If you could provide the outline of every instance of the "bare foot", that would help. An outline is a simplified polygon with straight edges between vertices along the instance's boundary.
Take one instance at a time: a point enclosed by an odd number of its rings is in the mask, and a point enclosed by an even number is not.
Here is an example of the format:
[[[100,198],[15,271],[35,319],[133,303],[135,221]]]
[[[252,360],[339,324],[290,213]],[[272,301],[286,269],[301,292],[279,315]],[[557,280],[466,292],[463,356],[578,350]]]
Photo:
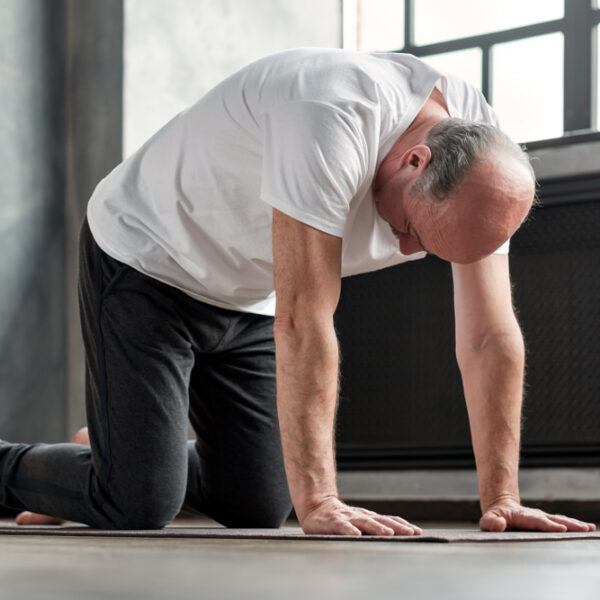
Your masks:
[[[71,439],[70,443],[83,445],[90,446],[90,442],[88,428],[84,427],[77,431]]]
[[[17,515],[16,520],[17,525],[61,525],[65,522],[60,519],[40,514],[34,513],[28,511],[24,511]]]
[[[19,525],[60,525],[64,523],[62,519],[26,511],[19,514],[16,518],[16,523]],[[71,440],[72,443],[90,446],[88,430],[87,426],[77,431]]]

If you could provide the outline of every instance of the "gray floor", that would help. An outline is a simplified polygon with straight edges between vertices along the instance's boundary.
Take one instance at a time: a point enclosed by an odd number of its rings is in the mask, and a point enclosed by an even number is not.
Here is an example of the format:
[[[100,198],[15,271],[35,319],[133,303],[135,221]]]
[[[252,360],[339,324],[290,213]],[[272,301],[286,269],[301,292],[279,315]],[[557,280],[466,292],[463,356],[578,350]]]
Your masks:
[[[86,600],[91,599],[181,599],[284,600],[400,598],[441,598],[445,600],[536,599],[600,599],[600,545],[599,541],[506,543],[420,544],[273,541],[67,538],[36,536],[0,536],[0,599]],[[426,527],[439,527],[445,525],[422,523]]]

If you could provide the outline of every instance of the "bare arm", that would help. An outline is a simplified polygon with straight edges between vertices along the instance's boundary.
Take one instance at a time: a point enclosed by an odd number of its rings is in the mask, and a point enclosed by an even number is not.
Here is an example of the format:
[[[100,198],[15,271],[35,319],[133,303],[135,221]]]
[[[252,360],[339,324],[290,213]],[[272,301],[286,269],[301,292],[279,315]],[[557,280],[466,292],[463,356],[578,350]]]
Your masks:
[[[539,529],[548,531],[587,530],[593,526],[558,515],[549,515],[538,510],[525,508],[520,505],[518,478],[522,398],[525,356],[523,338],[512,308],[508,255],[492,255],[476,263],[461,265],[453,264],[457,359],[461,372],[469,416],[473,445],[477,466],[481,505],[483,516],[480,523],[483,529],[503,530],[508,527],[523,529]]]
[[[275,282],[277,300],[274,330],[276,346],[278,410],[287,479],[296,513],[305,532],[359,535],[363,532],[380,535],[421,533],[419,529],[396,517],[387,517],[362,509],[348,506],[339,501],[337,491],[333,433],[338,391],[338,345],[333,323],[333,315],[339,298],[341,282],[341,239],[307,226],[274,209],[273,214],[273,247]]]
[[[278,408],[289,485],[292,498],[300,522],[306,513],[328,497],[337,497],[336,478],[333,444],[333,432],[337,393],[338,371],[338,346],[333,324],[333,316],[340,294],[341,239],[327,234],[297,222],[274,210],[273,221],[273,245],[277,304],[274,329],[276,343]]]
[[[478,469],[481,504],[483,512],[497,500],[505,497],[519,501],[518,475],[520,424],[524,368],[524,343],[512,306],[507,256],[494,255],[478,262],[466,265],[453,265],[456,333],[456,353],[461,372],[470,421],[473,445]]]

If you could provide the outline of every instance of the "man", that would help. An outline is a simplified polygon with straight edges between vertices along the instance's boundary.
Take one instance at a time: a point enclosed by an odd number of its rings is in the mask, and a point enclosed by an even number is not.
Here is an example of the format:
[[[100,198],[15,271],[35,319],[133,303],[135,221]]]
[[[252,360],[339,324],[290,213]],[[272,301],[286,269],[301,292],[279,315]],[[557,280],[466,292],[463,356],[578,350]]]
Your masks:
[[[349,53],[335,50],[303,49],[279,53],[243,68],[174,119],[99,184],[91,198],[81,236],[80,302],[87,361],[87,409],[90,449],[84,445],[0,445],[0,504],[108,528],[153,528],[165,526],[183,507],[204,512],[226,526],[278,527],[291,509],[290,496],[305,533],[415,535],[422,530],[399,517],[382,515],[340,502],[336,489],[333,432],[338,376],[338,348],[332,321],[342,277],[422,257],[425,250],[453,263],[458,354],[469,411],[480,484],[483,529],[590,530],[594,525],[521,507],[518,489],[519,422],[523,372],[523,342],[512,310],[506,242],[526,217],[534,197],[534,179],[523,153],[495,128],[494,114],[478,92],[454,78],[444,77],[410,55]],[[198,439],[186,441],[188,412]],[[20,522],[39,518],[29,512]]]

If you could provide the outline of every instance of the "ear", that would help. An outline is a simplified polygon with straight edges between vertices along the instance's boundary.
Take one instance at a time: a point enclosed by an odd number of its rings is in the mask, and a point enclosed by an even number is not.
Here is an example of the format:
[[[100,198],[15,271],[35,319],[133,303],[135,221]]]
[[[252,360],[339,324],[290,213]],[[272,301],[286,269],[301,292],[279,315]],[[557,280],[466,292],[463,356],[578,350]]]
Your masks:
[[[431,149],[426,145],[420,144],[422,145],[417,145],[410,148],[405,152],[402,158],[402,165],[418,170],[420,172],[425,169],[431,160]]]

